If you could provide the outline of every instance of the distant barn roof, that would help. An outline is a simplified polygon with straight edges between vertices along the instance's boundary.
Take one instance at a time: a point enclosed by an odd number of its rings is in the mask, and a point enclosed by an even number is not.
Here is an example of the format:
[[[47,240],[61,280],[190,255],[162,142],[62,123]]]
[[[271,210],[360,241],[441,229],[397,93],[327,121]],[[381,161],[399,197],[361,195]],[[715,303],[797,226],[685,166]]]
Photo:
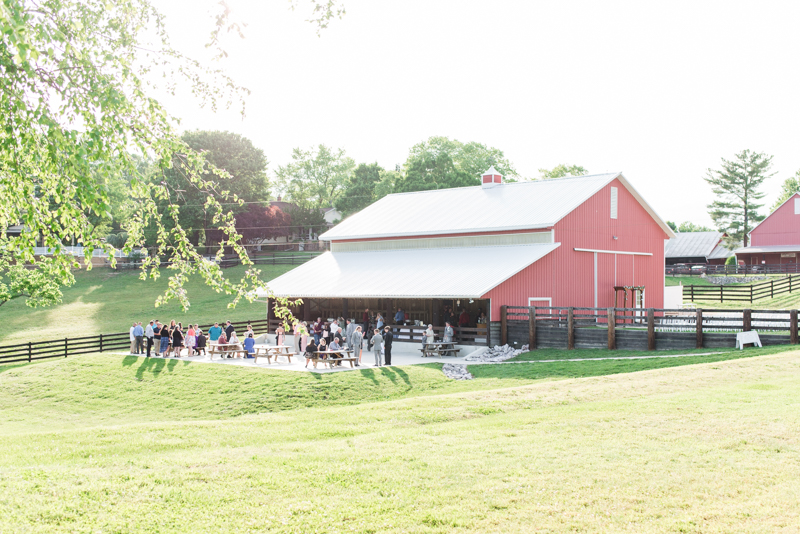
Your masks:
[[[703,257],[707,259],[726,258],[732,255],[732,252],[722,246],[717,246],[724,235],[722,232],[710,231],[708,232],[685,232],[677,233],[675,237],[669,240],[665,249],[665,258],[674,258]]]
[[[551,227],[616,178],[627,188],[669,236],[674,235],[672,231],[620,173],[601,174],[528,182],[506,183],[489,189],[479,186],[394,194],[388,195],[345,220],[319,237],[324,240],[333,240],[463,233],[545,228]]]

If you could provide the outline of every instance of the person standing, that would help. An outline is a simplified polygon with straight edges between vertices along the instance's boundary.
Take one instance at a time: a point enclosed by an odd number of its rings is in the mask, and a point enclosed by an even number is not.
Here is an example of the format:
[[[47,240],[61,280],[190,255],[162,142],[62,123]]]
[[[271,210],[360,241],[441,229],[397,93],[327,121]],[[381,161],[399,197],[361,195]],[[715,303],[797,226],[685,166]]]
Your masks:
[[[345,340],[348,348],[352,348],[352,335],[355,331],[356,327],[354,323],[353,323],[351,319],[347,319],[346,321],[345,336]]]
[[[135,321],[130,330],[130,342],[131,340],[130,354],[136,354],[136,342],[135,333],[134,333],[137,325]]]
[[[208,331],[208,338],[210,342],[216,344],[222,332],[222,328],[219,325],[219,323],[215,323]]]
[[[279,325],[276,329],[276,346],[280,346],[284,344],[285,340],[285,330],[283,326]]]
[[[226,326],[225,331],[227,339],[230,340],[231,336],[231,335],[235,330],[234,326],[232,325],[230,320],[226,321]]]
[[[139,321],[134,328],[135,345],[136,349],[136,354],[141,354],[145,351],[143,349],[143,345],[144,329]]]
[[[180,326],[176,326],[173,330],[172,335],[172,346],[174,353],[174,357],[179,358],[180,356],[183,343],[183,334]]]
[[[375,318],[376,324],[376,328],[381,332],[385,323],[383,317],[381,313],[378,313]]]
[[[434,342],[435,336],[432,324],[429,324],[427,330],[426,330],[424,335],[425,335],[427,339],[426,343],[429,344],[433,344]]]
[[[390,366],[391,364],[391,354],[393,338],[391,327],[387,326],[384,329],[383,341],[384,345],[385,365]]]
[[[445,323],[445,327],[443,339],[443,342],[448,343],[453,341],[454,331],[450,322],[449,321]]]
[[[194,355],[194,348],[196,341],[196,335],[193,326],[189,323],[186,335],[186,345],[189,358]]]
[[[362,344],[363,338],[361,326],[357,326],[353,334],[352,339],[352,345],[353,355],[356,360],[356,366],[360,366],[361,359],[362,353]]]
[[[395,324],[403,324],[405,319],[405,315],[402,309],[403,308],[398,308],[397,312],[394,317]]]
[[[316,344],[318,345],[322,334],[323,329],[322,324],[322,320],[320,316],[313,324],[313,336]]]
[[[166,357],[169,349],[170,337],[170,332],[167,324],[163,324],[161,328],[160,336],[161,336],[159,351],[162,357]]]
[[[381,345],[383,341],[383,338],[380,333],[380,329],[374,329],[374,334],[371,340],[372,348],[374,354],[375,360],[375,366],[379,368],[382,364],[381,359]]]
[[[153,329],[154,321],[151,320],[148,324],[146,328],[144,333],[146,340],[146,356],[148,359],[151,355],[151,351],[154,343],[154,331]]]
[[[293,325],[293,352],[299,355],[300,351],[300,325],[299,321],[295,321]]]
[[[365,308],[365,310],[362,314],[362,335],[368,335],[370,323],[370,315],[369,308]]]
[[[153,341],[154,339],[154,345],[153,350],[156,355],[160,352],[161,336],[161,325],[160,321],[156,320],[153,328],[154,334]]]

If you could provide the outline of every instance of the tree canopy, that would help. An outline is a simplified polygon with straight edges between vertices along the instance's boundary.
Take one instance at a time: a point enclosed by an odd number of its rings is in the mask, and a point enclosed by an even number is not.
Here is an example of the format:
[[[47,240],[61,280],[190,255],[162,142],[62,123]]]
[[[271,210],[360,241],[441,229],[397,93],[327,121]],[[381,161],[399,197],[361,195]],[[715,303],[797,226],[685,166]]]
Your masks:
[[[305,150],[296,147],[292,153],[292,162],[284,166],[280,166],[276,175],[276,184],[287,200],[304,209],[329,207],[334,205],[343,194],[348,177],[355,166],[355,162],[345,154],[344,149],[332,149],[321,143],[318,147]]]
[[[771,208],[771,212],[775,210],[782,204],[796,193],[800,192],[800,170],[798,170],[795,175],[786,179],[783,183],[778,197]]]
[[[540,174],[539,178],[540,180],[559,178],[571,176],[580,176],[589,174],[588,170],[582,166],[578,165],[572,165],[560,164],[549,170],[543,168],[538,170]]]
[[[2,0],[0,7],[0,149],[0,228],[23,223],[27,230],[17,237],[0,236],[0,250],[16,264],[24,264],[45,276],[12,282],[8,287],[23,287],[45,279],[56,284],[56,291],[43,285],[38,297],[27,297],[29,306],[52,304],[62,298],[58,286],[71,284],[77,261],[62,248],[64,243],[79,242],[88,256],[100,248],[113,257],[113,247],[102,239],[110,226],[101,223],[113,218],[113,177],[125,177],[133,200],[123,228],[127,233],[126,252],[145,243],[145,228],[152,227],[155,244],[142,266],[142,277],[159,277],[161,261],[170,264],[169,288],[156,304],[176,297],[185,309],[189,303],[183,284],[189,275],[197,273],[211,286],[232,295],[232,306],[261,284],[258,269],[248,269],[242,281],[228,281],[216,263],[204,261],[180,225],[179,190],[205,191],[204,208],[210,223],[225,236],[225,243],[249,263],[234,225],[233,213],[221,207],[240,200],[215,182],[229,178],[227,171],[215,167],[177,135],[175,118],[152,96],[157,89],[175,93],[178,81],[186,82],[200,105],[215,109],[240,103],[248,92],[218,70],[184,55],[171,46],[162,16],[149,0]],[[178,167],[183,184],[176,188],[167,183],[148,180],[137,164],[136,154],[152,161],[159,171]],[[228,6],[222,0],[209,44],[222,56],[221,37],[225,31],[241,29],[230,21]],[[321,2],[310,0],[314,8],[310,20],[320,28],[344,12],[339,1]],[[7,262],[0,264],[0,276],[13,279],[22,275]],[[33,256],[37,238],[53,251],[50,257]],[[0,300],[31,294],[30,290],[0,291]]]
[[[764,205],[756,202],[765,195],[758,189],[766,179],[774,175],[769,173],[773,157],[762,153],[757,153],[746,149],[740,153],[736,154],[732,160],[722,159],[721,170],[709,169],[704,179],[712,186],[712,191],[717,195],[717,199],[708,205],[709,214],[719,230],[727,233],[729,242],[748,244],[748,233],[756,223],[765,218],[756,211]]]
[[[442,136],[433,136],[427,140],[417,144],[412,147],[404,167],[407,174],[413,167],[417,170],[424,167],[444,167],[451,165],[454,173],[461,173],[480,182],[480,176],[492,166],[501,173],[506,181],[513,181],[519,177],[517,171],[501,150],[474,141],[465,143]]]
[[[667,221],[667,224],[673,231],[685,233],[686,232],[701,232],[714,231],[713,229],[703,225],[698,225],[692,222],[688,221],[683,222],[678,225],[671,221]]]

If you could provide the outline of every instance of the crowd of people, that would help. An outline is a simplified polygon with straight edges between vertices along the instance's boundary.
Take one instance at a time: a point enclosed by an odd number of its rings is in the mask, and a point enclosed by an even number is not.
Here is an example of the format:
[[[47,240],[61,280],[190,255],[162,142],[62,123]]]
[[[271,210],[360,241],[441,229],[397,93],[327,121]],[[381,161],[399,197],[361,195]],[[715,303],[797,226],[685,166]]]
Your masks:
[[[241,341],[230,321],[226,321],[225,326],[221,328],[220,323],[216,323],[205,332],[196,324],[188,324],[185,329],[181,322],[172,321],[168,324],[156,320],[152,320],[143,326],[142,322],[134,323],[130,330],[130,338],[131,342],[130,353],[136,355],[156,356],[165,358],[170,357],[180,357],[185,348],[188,356],[205,355],[208,345],[212,344],[231,345],[241,344],[251,358],[254,354],[255,336],[252,326],[248,324]],[[239,354],[233,353],[229,357],[234,357]]]
[[[353,320],[340,317],[327,322],[320,317],[309,325],[306,321],[295,322],[293,328],[293,348],[295,352],[305,354],[307,367],[309,362],[315,359],[326,359],[329,353],[334,356],[339,351],[352,350],[356,367],[361,365],[364,350],[373,352],[376,366],[391,365],[391,355],[393,336],[390,326],[385,326],[384,320],[380,312],[373,317],[367,308],[362,315],[362,323],[358,324]],[[276,341],[285,335],[280,326],[276,332]]]

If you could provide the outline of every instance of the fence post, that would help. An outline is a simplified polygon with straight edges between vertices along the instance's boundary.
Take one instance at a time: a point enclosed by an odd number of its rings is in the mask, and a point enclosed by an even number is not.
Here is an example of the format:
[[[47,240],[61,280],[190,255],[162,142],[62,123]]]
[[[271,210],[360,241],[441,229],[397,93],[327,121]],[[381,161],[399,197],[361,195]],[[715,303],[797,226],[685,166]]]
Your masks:
[[[703,348],[703,313],[702,309],[696,309],[696,348]]]
[[[790,311],[790,338],[791,344],[798,344],[798,310],[794,309]]]
[[[68,354],[68,340],[69,339],[65,338],[64,343],[64,357],[66,358]]]
[[[650,351],[655,350],[655,342],[654,319],[654,309],[650,307],[647,311],[647,327],[648,349]]]
[[[568,350],[574,350],[574,310],[571,306],[568,309],[567,321],[568,337]]]
[[[750,302],[752,305],[753,301],[753,284],[751,284],[749,285],[750,293]]]
[[[774,298],[774,279],[772,279],[770,280],[771,290],[771,298]]]
[[[742,323],[743,321],[743,331],[746,332],[751,330],[751,309],[744,309],[743,312]]]
[[[99,337],[99,349],[102,354],[103,351],[103,334],[101,333]]]
[[[792,276],[793,275],[789,274],[789,291],[790,295],[792,291]]]
[[[694,286],[693,284],[689,286],[691,294],[690,299],[691,302],[694,302]]]
[[[536,349],[536,307],[529,307],[529,350],[533,350]]]
[[[508,341],[507,336],[507,306],[503,305],[500,309],[501,335],[501,345],[506,345]]]
[[[724,303],[724,285],[720,285],[720,302]]]
[[[616,350],[615,333],[615,312],[614,308],[608,308],[607,311],[608,333],[608,350]]]
[[[32,343],[30,342],[28,342],[28,362],[30,363],[32,360]]]

